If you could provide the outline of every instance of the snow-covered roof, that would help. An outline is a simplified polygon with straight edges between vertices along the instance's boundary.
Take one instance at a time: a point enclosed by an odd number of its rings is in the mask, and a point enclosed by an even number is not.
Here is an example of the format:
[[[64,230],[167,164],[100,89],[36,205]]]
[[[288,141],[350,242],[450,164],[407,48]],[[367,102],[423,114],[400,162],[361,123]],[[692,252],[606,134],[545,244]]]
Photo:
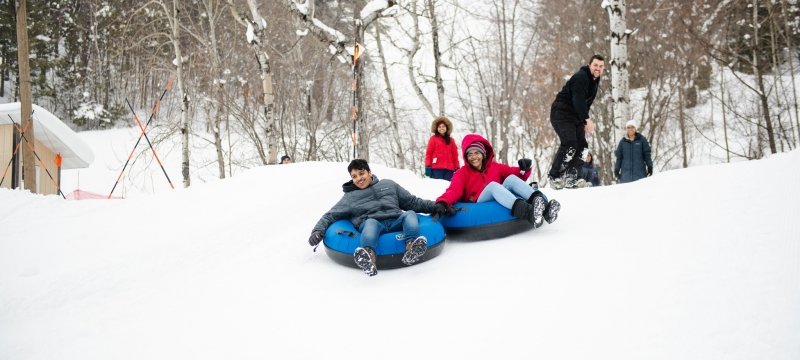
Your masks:
[[[54,153],[60,153],[62,157],[62,169],[86,168],[94,159],[94,154],[89,146],[72,130],[57,117],[43,108],[34,104],[32,106],[33,110],[34,130],[35,140],[51,149]],[[0,125],[5,125],[12,124],[12,120],[21,127],[20,102],[12,103],[0,104]]]

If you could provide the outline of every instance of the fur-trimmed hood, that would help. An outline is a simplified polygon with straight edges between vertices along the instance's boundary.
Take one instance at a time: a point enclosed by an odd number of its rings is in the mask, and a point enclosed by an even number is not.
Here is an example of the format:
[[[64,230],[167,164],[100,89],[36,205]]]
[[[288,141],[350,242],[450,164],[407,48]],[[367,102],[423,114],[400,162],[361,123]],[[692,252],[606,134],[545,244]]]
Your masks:
[[[437,128],[439,123],[442,122],[446,125],[447,129],[446,134],[446,136],[451,136],[453,129],[452,123],[447,117],[443,116],[438,116],[432,121],[431,126],[431,132],[435,134],[437,134]]]

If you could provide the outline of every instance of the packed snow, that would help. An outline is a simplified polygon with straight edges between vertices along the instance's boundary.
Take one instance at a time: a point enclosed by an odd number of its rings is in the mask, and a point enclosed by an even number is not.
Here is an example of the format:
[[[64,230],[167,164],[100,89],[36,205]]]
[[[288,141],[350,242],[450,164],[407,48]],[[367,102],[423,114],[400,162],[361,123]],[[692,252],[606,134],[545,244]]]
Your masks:
[[[449,237],[442,255],[412,267],[382,271],[370,278],[359,270],[334,263],[321,249],[314,253],[306,241],[316,220],[341,197],[341,184],[349,179],[345,163],[308,162],[257,167],[224,180],[211,181],[183,189],[137,193],[123,200],[71,201],[0,188],[0,359],[347,359],[358,357],[389,359],[428,358],[455,359],[799,359],[800,350],[800,150],[759,160],[670,171],[630,184],[576,190],[544,191],[563,205],[556,223],[506,238],[475,242]],[[448,184],[373,163],[374,175],[393,179],[416,195],[433,200]]]

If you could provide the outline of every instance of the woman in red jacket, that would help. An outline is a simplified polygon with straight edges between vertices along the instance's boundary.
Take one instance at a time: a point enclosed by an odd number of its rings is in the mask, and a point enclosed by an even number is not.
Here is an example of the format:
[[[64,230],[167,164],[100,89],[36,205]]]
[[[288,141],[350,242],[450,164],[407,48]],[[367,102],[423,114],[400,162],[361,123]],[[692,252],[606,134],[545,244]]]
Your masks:
[[[549,224],[556,220],[561,205],[555,200],[546,201],[542,193],[525,183],[531,173],[532,160],[528,159],[519,159],[519,168],[495,162],[493,149],[489,141],[477,134],[469,134],[462,140],[462,146],[465,165],[456,171],[448,188],[436,201],[451,205],[458,201],[465,202],[483,202],[494,200],[510,210],[513,216],[530,221],[537,229],[545,219]]]
[[[452,124],[448,118],[444,116],[439,116],[432,121],[431,130],[434,134],[430,138],[426,149],[425,166],[425,175],[432,178],[438,179],[442,179],[450,181],[455,170],[459,168],[458,150],[454,140],[451,136],[452,130]]]

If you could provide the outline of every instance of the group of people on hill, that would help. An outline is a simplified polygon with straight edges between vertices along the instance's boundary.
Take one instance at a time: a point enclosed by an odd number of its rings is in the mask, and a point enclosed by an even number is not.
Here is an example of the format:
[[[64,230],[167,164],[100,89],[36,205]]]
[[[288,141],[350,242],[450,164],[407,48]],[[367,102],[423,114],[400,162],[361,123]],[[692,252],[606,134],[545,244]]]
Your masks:
[[[494,200],[509,210],[513,216],[531,223],[535,229],[541,227],[545,221],[551,223],[557,219],[560,205],[556,200],[547,201],[541,192],[525,183],[531,172],[532,160],[520,159],[517,166],[511,166],[494,161],[494,152],[490,143],[480,135],[470,134],[462,142],[462,155],[466,165],[446,174],[452,179],[446,191],[434,201],[418,198],[392,180],[379,178],[372,173],[366,160],[360,159],[351,161],[347,169],[352,179],[342,185],[344,195],[332,208],[321,217],[314,227],[308,241],[311,246],[316,246],[323,240],[325,231],[334,221],[348,218],[360,233],[359,245],[353,255],[355,264],[370,276],[377,275],[377,257],[375,251],[380,234],[401,231],[401,240],[405,242],[405,251],[401,260],[405,265],[413,265],[427,252],[427,238],[419,233],[418,213],[428,213],[438,217],[455,215],[456,211],[453,205],[457,202],[467,202],[480,203]]]
[[[587,153],[585,160],[580,156],[589,145],[585,137],[595,129],[595,124],[589,113],[591,107],[597,94],[600,79],[604,71],[605,61],[601,55],[594,55],[587,64],[574,73],[557,94],[551,106],[550,122],[560,142],[548,173],[548,182],[553,189],[576,188],[601,185],[593,154]],[[637,131],[638,125],[633,119],[626,123],[626,134],[620,141],[615,152],[614,176],[619,183],[631,182],[652,175],[653,167],[650,146],[645,136]],[[450,180],[459,166],[457,149],[452,138],[452,123],[445,116],[435,118],[432,124],[432,135],[428,143],[425,160],[425,175],[433,178]]]
[[[590,153],[586,155],[586,162],[580,156],[589,145],[585,137],[595,129],[595,123],[588,113],[594,101],[605,64],[604,58],[598,54],[590,58],[589,64],[581,67],[566,83],[559,92],[551,106],[550,121],[560,140],[560,144],[548,174],[548,181],[554,189],[593,186],[599,185],[599,178],[594,163],[594,156]],[[626,125],[626,136],[621,139],[615,152],[616,159],[614,169],[614,175],[619,183],[631,182],[652,175],[653,167],[650,146],[645,137],[637,131],[637,123],[631,119]]]
[[[454,203],[495,201],[508,209],[514,217],[528,221],[537,229],[546,221],[550,223],[556,220],[561,207],[557,200],[547,201],[539,189],[525,184],[531,173],[532,161],[525,158],[519,159],[517,167],[495,162],[493,147],[486,138],[476,134],[469,134],[462,140],[460,153],[452,136],[453,124],[447,117],[439,116],[433,120],[425,157],[425,176],[451,181],[448,188],[434,201],[418,198],[396,183],[387,179],[379,180],[371,171],[367,162],[362,159],[353,160],[347,167],[351,180],[342,185],[345,194],[316,224],[308,241],[311,246],[316,246],[323,240],[325,231],[330,224],[341,219],[349,219],[361,234],[360,245],[353,255],[355,264],[370,276],[377,274],[375,250],[379,235],[400,230],[407,247],[401,261],[407,265],[415,264],[427,250],[427,239],[419,233],[418,212],[441,216],[455,215]],[[560,142],[548,174],[548,182],[553,189],[599,186],[600,182],[592,153],[588,153],[585,162],[580,156],[588,146],[586,138],[596,127],[588,112],[596,96],[605,63],[602,56],[594,54],[587,65],[583,66],[570,78],[559,92],[551,106],[550,121]],[[636,122],[632,120],[626,124],[626,134],[620,141],[615,152],[614,174],[620,183],[634,181],[653,174],[649,142],[638,130]],[[464,159],[462,167],[459,156]]]

